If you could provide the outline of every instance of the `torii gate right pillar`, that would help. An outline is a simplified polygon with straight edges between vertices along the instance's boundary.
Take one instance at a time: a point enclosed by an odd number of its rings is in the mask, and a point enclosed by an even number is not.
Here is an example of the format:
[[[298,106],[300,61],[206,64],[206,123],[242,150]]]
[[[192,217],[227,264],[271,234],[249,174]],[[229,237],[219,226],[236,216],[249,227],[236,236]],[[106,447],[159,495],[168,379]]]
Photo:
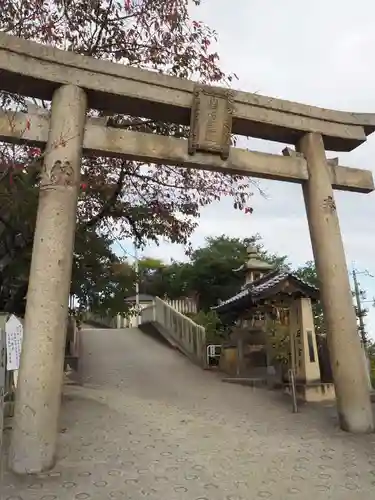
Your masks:
[[[334,381],[340,425],[343,430],[355,433],[363,433],[372,432],[374,428],[370,397],[363,355],[357,330],[357,326],[344,250],[331,182],[331,178],[322,137],[319,133],[308,133],[297,143],[297,149],[306,159],[310,178],[302,185],[317,273],[320,284],[321,298],[327,332],[327,336]]]

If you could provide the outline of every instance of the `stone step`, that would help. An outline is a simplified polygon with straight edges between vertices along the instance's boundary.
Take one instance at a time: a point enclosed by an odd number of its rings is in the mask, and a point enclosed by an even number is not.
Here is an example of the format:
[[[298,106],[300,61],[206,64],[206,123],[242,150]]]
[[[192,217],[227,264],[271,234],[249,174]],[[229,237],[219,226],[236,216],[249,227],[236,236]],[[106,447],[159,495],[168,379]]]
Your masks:
[[[236,377],[226,377],[222,379],[223,382],[241,385],[253,387],[263,387],[268,385],[267,380],[266,378],[256,378]]]

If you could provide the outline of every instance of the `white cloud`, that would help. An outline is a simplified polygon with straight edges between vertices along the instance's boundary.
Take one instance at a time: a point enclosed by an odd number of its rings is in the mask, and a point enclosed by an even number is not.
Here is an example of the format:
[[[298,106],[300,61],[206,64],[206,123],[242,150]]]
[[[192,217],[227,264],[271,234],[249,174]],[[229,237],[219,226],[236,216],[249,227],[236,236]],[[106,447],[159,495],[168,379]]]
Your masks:
[[[226,0],[204,0],[202,6],[194,11],[194,16],[217,30],[219,35],[218,48],[225,70],[238,74],[237,87],[245,90],[331,108],[368,112],[375,111],[375,72],[373,61],[375,4],[370,0],[358,0],[354,3],[335,0],[317,0],[311,3],[294,0],[279,2],[268,0],[238,0],[233,3]],[[312,254],[304,206],[300,186],[283,183],[264,181],[261,186],[270,194],[267,201],[256,194],[253,199],[254,213],[250,216],[233,210],[229,200],[225,199],[204,209],[197,229],[192,238],[194,246],[202,245],[205,237],[224,233],[230,236],[244,237],[258,232],[262,234],[266,246],[270,251],[288,255],[295,266],[312,258]],[[336,198],[349,267],[354,260],[358,269],[367,269],[375,275],[374,249],[375,245],[374,221],[375,211],[374,195],[359,195],[351,193],[337,193]],[[375,171],[373,160],[375,156],[375,133],[366,144],[349,154],[340,154],[340,163]],[[146,253],[164,258],[184,259],[182,247],[161,243],[160,248],[150,247]],[[281,151],[283,145],[251,140],[250,148],[276,153]],[[360,277],[370,299],[375,293],[375,278]],[[367,323],[375,338],[375,309],[371,309]]]

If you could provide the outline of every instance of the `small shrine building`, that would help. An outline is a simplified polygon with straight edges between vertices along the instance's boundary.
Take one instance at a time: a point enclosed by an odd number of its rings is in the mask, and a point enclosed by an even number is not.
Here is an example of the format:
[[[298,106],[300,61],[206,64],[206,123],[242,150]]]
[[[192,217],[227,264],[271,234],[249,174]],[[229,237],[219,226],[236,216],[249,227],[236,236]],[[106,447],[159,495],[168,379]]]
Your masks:
[[[249,246],[247,262],[235,271],[244,273],[244,284],[239,292],[213,308],[225,324],[232,325],[229,344],[223,346],[221,368],[229,374],[240,378],[269,379],[273,377],[285,382],[288,369],[293,369],[297,384],[297,392],[301,398],[307,401],[317,401],[335,399],[333,383],[322,383],[321,371],[315,331],[312,304],[319,299],[319,290],[288,271],[279,269],[261,259],[255,248]]]

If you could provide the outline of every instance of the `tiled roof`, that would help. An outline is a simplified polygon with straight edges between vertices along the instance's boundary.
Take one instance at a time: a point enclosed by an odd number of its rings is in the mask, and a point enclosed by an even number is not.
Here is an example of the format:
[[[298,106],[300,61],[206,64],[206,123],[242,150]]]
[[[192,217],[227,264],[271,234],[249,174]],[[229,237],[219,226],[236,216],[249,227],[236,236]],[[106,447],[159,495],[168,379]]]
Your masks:
[[[249,288],[246,288],[234,296],[233,296],[226,300],[221,302],[220,305],[214,307],[211,309],[216,309],[224,305],[228,304],[232,302],[236,302],[238,300],[251,295],[250,290]]]
[[[308,289],[315,296],[318,292],[318,288],[310,284],[291,273],[277,271],[273,271],[250,284],[243,290],[234,296],[220,303],[219,305],[211,308],[217,310],[222,308],[225,306],[241,301],[247,297],[250,299],[257,299],[259,295],[261,295],[272,289],[283,281],[289,279],[293,280],[303,288]]]

